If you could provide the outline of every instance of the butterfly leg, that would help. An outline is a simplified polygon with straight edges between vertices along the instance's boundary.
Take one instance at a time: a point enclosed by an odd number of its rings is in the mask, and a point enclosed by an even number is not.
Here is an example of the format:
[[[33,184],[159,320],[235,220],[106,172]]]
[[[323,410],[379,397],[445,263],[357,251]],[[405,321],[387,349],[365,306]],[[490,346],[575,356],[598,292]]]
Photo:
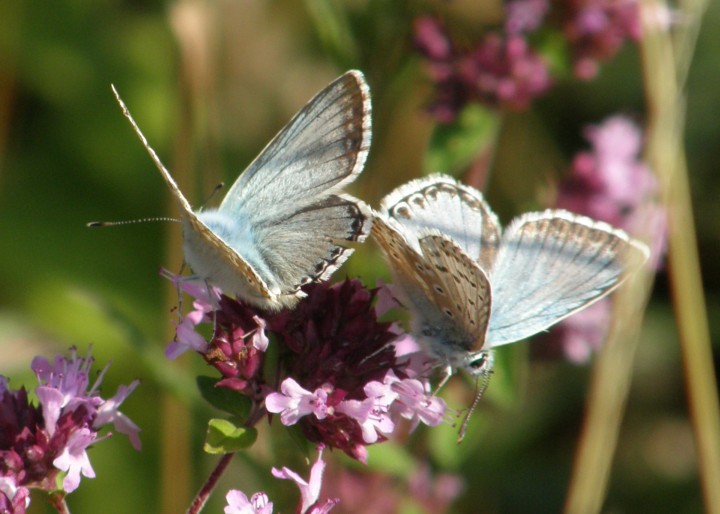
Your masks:
[[[437,395],[439,392],[446,384],[454,373],[452,366],[448,365],[444,367],[443,376],[439,383],[432,394],[433,397]]]

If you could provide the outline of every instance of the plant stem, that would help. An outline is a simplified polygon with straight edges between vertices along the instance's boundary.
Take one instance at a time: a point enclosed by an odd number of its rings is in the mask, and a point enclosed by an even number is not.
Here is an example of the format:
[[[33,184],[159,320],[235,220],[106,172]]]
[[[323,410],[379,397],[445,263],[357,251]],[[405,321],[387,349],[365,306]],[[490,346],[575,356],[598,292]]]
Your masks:
[[[690,416],[694,431],[700,478],[705,502],[705,513],[720,513],[720,416],[718,395],[698,253],[686,159],[681,145],[685,111],[684,90],[687,73],[702,17],[708,2],[701,0],[687,0],[681,3],[683,22],[673,43],[667,33],[650,27],[643,41],[643,59],[646,70],[647,97],[650,120],[656,134],[649,155],[662,183],[668,209],[670,278],[674,299],[674,307],[681,347]],[[658,6],[653,2],[647,1],[646,10]]]
[[[222,456],[217,465],[201,488],[197,495],[186,512],[186,514],[196,514],[200,512],[206,503],[212,491],[225,470],[234,456],[234,453],[230,453]]]
[[[59,514],[70,514],[70,511],[65,500],[66,496],[65,492],[56,492],[51,494],[50,495],[50,502],[52,506],[56,509]]]

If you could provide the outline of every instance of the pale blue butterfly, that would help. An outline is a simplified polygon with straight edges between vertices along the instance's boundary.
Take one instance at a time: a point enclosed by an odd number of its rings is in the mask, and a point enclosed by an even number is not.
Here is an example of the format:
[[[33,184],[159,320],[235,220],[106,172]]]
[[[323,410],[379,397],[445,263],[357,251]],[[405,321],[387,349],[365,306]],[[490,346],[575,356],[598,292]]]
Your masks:
[[[371,230],[388,258],[394,279],[412,312],[412,333],[425,350],[446,368],[446,379],[458,367],[475,376],[488,377],[492,367],[492,348],[524,339],[544,330],[607,295],[648,259],[649,252],[646,246],[607,224],[560,210],[529,213],[519,216],[502,232],[497,218],[479,191],[459,183],[449,176],[434,175],[402,185],[384,198]]]
[[[362,170],[369,150],[371,134],[371,111],[369,90],[361,71],[348,71],[321,91],[303,107],[264,149],[233,184],[218,208],[194,212],[172,177],[149,145],[116,92],[118,101],[169,187],[182,212],[185,259],[195,274],[218,286],[226,293],[267,309],[291,307],[306,294],[300,289],[304,284],[327,280],[352,253],[353,249],[340,245],[339,240],[363,242],[370,231],[372,215],[369,208],[357,198],[341,193],[342,188],[355,180]]]

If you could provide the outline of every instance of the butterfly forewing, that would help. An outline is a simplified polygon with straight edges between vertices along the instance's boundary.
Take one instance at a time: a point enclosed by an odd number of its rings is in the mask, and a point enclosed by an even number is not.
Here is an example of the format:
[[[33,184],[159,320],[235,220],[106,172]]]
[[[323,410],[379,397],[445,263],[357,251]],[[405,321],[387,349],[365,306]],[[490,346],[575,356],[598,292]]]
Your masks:
[[[530,213],[517,218],[505,231],[495,265],[490,278],[494,303],[488,328],[487,345],[494,346],[520,340],[546,329],[611,292],[647,259],[647,248],[630,240],[626,234],[603,223],[562,211],[546,211],[542,213]]]
[[[230,190],[219,208],[233,211],[240,209],[259,219],[271,219],[276,212],[291,209],[293,204],[304,204],[338,191],[346,184],[354,180],[362,170],[370,147],[371,131],[371,111],[369,90],[362,74],[357,71],[349,71],[337,79],[320,92],[298,112],[292,120],[274,138],[240,176]],[[287,201],[281,194],[290,195],[294,201]]]

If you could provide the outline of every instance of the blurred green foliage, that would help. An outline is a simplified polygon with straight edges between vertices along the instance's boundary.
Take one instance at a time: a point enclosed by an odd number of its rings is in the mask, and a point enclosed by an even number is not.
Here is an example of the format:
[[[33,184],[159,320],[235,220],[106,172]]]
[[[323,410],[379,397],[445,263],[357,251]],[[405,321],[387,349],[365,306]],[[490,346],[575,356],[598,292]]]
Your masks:
[[[211,409],[200,402],[193,378],[201,367],[188,355],[181,367],[165,361],[161,352],[172,327],[165,298],[170,287],[157,273],[169,261],[168,234],[179,229],[174,223],[155,223],[91,230],[84,225],[91,220],[127,220],[168,214],[170,195],[115,103],[109,84],[116,85],[147,137],[171,170],[190,169],[188,196],[198,206],[219,180],[230,182],[297,109],[319,89],[350,66],[364,70],[373,92],[373,144],[369,163],[352,192],[374,205],[392,188],[423,173],[429,144],[443,141],[422,109],[432,90],[409,41],[412,15],[443,9],[466,9],[468,28],[484,15],[468,1],[448,7],[442,2],[383,1],[321,2],[273,1],[157,2],[8,0],[0,7],[0,373],[12,377],[11,385],[33,384],[28,368],[32,356],[93,344],[98,363],[113,362],[105,381],[105,395],[113,395],[116,385],[140,377],[143,382],[122,409],[142,428],[143,452],[135,453],[125,438],[116,436],[89,451],[98,478],[84,481],[68,499],[72,512],[158,512],[162,446],[174,421],[162,419],[161,397],[167,393],[183,401],[192,414],[190,467],[195,491],[217,459],[200,451]],[[589,367],[557,362],[526,363],[527,344],[503,351],[518,353],[499,369],[461,447],[455,445],[456,430],[449,427],[418,431],[403,447],[380,445],[371,451],[371,465],[394,477],[406,477],[413,467],[408,450],[437,467],[460,474],[466,487],[453,512],[558,512],[562,507],[582,417]],[[621,435],[606,512],[701,512],[690,427],[684,402],[682,372],[665,278],[661,272],[647,317],[630,403]],[[642,78],[636,49],[626,48],[592,83],[562,82],[529,112],[508,114],[503,120],[486,194],[504,222],[520,211],[544,206],[548,184],[559,177],[574,152],[584,147],[580,129],[618,111],[643,118]],[[720,73],[720,5],[710,4],[689,83],[687,142],[701,255],[714,335],[719,336],[720,287],[720,185],[715,164],[720,160],[720,97],[714,84]],[[261,430],[255,450],[236,459],[206,511],[220,513],[225,489],[236,486],[248,494],[267,489],[282,512],[290,512],[297,491],[269,479],[269,466],[289,465],[296,449],[280,426]],[[360,275],[367,285],[389,276],[374,244],[365,244],[337,276]],[[445,396],[456,406],[466,405],[473,388],[459,380],[449,386]],[[34,496],[31,512],[49,512],[42,497]],[[434,156],[432,166],[459,164]],[[341,504],[336,511],[352,512]]]

